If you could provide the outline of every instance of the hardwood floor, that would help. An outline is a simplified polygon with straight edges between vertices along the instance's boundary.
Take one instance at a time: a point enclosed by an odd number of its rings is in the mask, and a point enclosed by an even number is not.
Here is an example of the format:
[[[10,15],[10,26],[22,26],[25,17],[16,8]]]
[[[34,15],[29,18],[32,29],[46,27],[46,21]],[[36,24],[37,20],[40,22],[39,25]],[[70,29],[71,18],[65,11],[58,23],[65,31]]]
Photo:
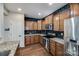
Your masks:
[[[19,56],[52,56],[39,44],[33,44],[35,45],[30,45],[24,48],[19,48],[17,51],[16,55]]]

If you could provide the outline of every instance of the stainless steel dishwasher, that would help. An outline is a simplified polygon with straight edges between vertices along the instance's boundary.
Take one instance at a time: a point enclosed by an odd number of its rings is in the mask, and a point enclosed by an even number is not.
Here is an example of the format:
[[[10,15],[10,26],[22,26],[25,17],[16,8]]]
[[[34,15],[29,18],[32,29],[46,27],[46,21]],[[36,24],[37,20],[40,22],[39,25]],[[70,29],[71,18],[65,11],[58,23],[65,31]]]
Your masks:
[[[51,39],[44,37],[43,40],[43,45],[45,49],[49,52],[49,40]]]

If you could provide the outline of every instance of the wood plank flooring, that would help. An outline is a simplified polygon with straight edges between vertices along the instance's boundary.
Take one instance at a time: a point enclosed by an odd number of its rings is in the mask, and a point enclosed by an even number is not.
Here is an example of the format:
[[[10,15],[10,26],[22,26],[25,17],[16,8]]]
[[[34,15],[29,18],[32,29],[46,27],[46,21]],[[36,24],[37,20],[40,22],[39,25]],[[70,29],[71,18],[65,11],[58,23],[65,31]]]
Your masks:
[[[52,56],[39,44],[33,44],[35,45],[30,45],[24,48],[19,48],[17,51],[16,55],[19,56]]]

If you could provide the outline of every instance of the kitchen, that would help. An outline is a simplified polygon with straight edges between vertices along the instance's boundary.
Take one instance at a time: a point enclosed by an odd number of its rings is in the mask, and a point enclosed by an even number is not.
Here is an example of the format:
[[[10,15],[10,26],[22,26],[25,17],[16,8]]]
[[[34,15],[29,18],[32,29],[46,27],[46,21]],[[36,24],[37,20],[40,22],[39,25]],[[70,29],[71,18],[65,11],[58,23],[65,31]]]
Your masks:
[[[2,16],[3,15],[4,15],[4,19],[2,23],[4,27],[2,29],[0,25],[1,30],[0,28],[1,33],[2,31],[6,34],[0,33],[1,40],[0,41],[0,55],[4,55],[7,56],[5,55],[14,56],[78,56],[79,54],[78,39],[78,31],[79,33],[78,27],[79,11],[79,3],[50,3],[52,4],[48,3],[27,3],[23,4],[19,3],[20,4],[14,3],[7,3],[3,4],[0,4],[5,6],[2,7],[2,11],[4,9]],[[17,9],[18,11],[15,10]],[[74,39],[76,39],[77,37],[77,40]],[[18,6],[18,10],[17,8]],[[1,9],[0,11],[1,13]],[[4,32],[3,30],[4,28]],[[22,8],[19,8],[20,7]],[[75,24],[72,24],[73,23]],[[7,48],[4,48],[5,47]]]

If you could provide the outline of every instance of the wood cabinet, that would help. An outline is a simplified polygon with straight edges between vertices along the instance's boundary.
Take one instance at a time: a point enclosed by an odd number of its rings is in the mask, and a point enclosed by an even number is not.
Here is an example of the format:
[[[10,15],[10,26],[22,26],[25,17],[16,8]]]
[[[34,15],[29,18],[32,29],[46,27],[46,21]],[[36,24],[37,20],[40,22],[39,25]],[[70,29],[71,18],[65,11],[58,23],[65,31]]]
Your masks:
[[[48,16],[48,24],[52,24],[53,16],[52,14]]]
[[[28,30],[33,30],[34,28],[34,22],[32,21],[26,21],[26,24],[25,29]]]
[[[54,15],[53,18],[54,30],[57,31],[64,31],[64,20],[68,19],[69,17],[70,19],[70,9],[66,9]]]
[[[48,16],[44,19],[46,20],[42,20],[42,30],[48,30],[44,27],[48,24],[52,24],[53,18],[52,14]]]
[[[59,31],[59,13],[57,14],[55,14],[53,18],[54,28],[55,31]]]
[[[48,24],[48,21],[49,17],[46,17],[45,20],[45,24]]]
[[[50,40],[50,53],[55,56],[63,56],[64,54],[64,45],[57,42],[53,40]]]
[[[40,41],[40,36],[39,35],[35,35],[35,43],[39,43]]]
[[[34,44],[35,42],[35,36],[30,36],[31,40],[31,43],[29,44]]]
[[[34,22],[34,30],[38,30],[38,23],[36,22]]]
[[[40,36],[40,43],[43,47],[43,38],[44,37]]]
[[[71,3],[70,6],[71,13],[71,17],[78,16],[79,16],[79,3]]]
[[[63,56],[64,54],[64,45],[57,42],[56,43],[56,56]]]
[[[26,30],[30,30],[30,24],[29,26],[30,22],[28,21],[26,21],[26,25],[25,28]]]
[[[38,30],[42,30],[42,24],[41,20],[36,21],[38,22]]]
[[[25,36],[25,46],[31,44],[31,37],[29,36]]]
[[[69,17],[70,19],[70,10],[68,9],[66,10],[65,10],[61,12],[60,11],[60,16],[59,27],[59,31],[64,31],[64,20],[68,19]]]
[[[45,30],[45,20],[42,20],[42,30]]]
[[[51,54],[55,56],[55,42],[56,41],[50,40],[50,50]]]
[[[31,36],[25,36],[25,46],[32,44],[39,43],[40,43],[41,36],[39,35],[35,35]]]
[[[30,30],[33,30],[34,28],[34,22],[32,21],[31,20],[29,24],[30,26]]]
[[[26,21],[26,24],[25,29],[28,30],[38,30],[38,22],[36,21]],[[40,31],[41,29],[41,27],[39,26]]]

